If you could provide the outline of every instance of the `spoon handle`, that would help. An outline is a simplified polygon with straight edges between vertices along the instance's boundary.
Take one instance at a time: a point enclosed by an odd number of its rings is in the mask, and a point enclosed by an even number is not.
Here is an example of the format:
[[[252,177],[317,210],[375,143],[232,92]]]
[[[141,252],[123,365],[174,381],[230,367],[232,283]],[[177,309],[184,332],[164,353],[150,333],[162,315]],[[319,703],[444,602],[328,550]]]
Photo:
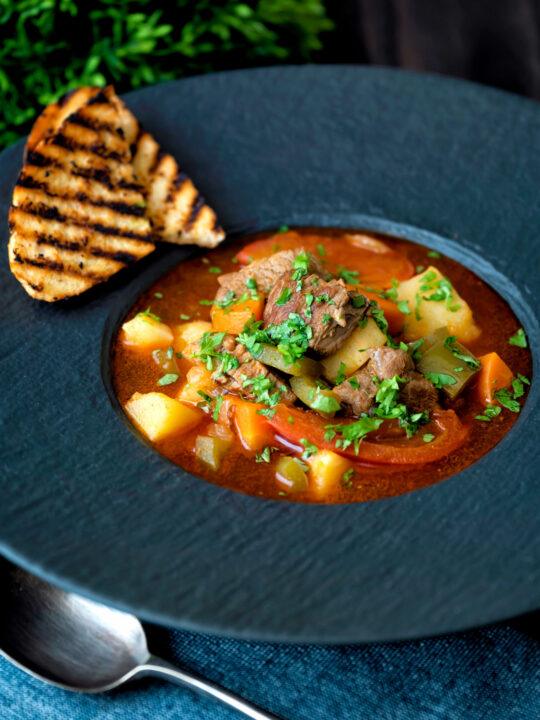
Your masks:
[[[190,688],[195,691],[213,698],[235,709],[253,720],[281,720],[276,716],[266,712],[231,692],[209,681],[194,673],[179,669],[161,658],[151,655],[146,663],[139,667],[137,675],[149,675],[170,681]]]

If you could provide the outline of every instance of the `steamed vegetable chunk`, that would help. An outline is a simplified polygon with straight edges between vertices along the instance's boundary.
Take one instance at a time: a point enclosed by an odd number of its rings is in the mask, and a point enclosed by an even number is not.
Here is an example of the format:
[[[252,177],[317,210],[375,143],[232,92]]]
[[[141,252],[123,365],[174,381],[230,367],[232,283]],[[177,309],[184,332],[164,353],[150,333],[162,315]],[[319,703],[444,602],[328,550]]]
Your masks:
[[[480,361],[471,354],[462,344],[458,342],[456,337],[450,335],[445,328],[439,328],[436,332],[423,339],[414,352],[419,356],[417,360],[417,369],[438,388],[442,390],[451,399],[456,398],[475,377],[482,366]]]
[[[197,320],[177,325],[173,328],[174,336],[174,344],[178,349],[182,350],[188,345],[198,343],[204,334],[209,332],[212,330],[212,326],[210,322],[201,320]]]
[[[303,465],[298,459],[287,456],[282,456],[278,461],[276,465],[276,478],[278,482],[290,492],[301,492],[307,490],[308,486],[308,478]]]
[[[325,449],[321,449],[314,455],[307,460],[310,469],[309,473],[310,477],[310,485],[318,494],[323,495],[336,488],[341,484],[351,471],[352,465],[346,458],[332,451]]]
[[[465,343],[470,342],[479,337],[481,331],[475,323],[471,309],[448,280],[435,267],[431,266],[423,272],[397,285],[397,298],[400,303],[406,303],[409,311],[403,335],[406,342],[417,340],[432,333],[440,327],[447,327],[450,335],[456,336],[459,341]]]
[[[382,346],[386,344],[387,340],[386,336],[378,326],[373,318],[368,318],[364,326],[359,326],[348,338],[337,352],[321,361],[324,371],[324,375],[333,382],[341,374],[349,376],[367,362],[369,358],[364,351],[369,348]]]
[[[169,326],[164,323],[154,315],[146,311],[147,312],[137,314],[134,318],[122,325],[122,332],[124,344],[141,349],[146,349],[165,348],[173,343],[173,334]]]
[[[176,400],[158,392],[152,392],[144,394],[136,392],[125,405],[124,409],[128,415],[141,432],[151,441],[155,442],[163,440],[172,435],[184,433],[196,426],[203,419],[203,413],[199,410],[190,408]]]
[[[228,441],[218,437],[204,436],[200,435],[196,438],[195,451],[198,458],[213,470],[218,470],[225,455],[232,445],[233,441]]]

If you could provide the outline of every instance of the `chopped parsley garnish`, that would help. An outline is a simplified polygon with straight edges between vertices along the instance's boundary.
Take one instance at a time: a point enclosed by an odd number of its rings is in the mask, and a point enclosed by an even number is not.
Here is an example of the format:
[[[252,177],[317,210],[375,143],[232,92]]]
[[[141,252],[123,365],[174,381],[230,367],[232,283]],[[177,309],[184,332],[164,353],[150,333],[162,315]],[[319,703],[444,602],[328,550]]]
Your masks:
[[[353,307],[357,308],[361,308],[365,306],[367,304],[367,300],[365,296],[363,295],[356,295],[352,297],[352,301]]]
[[[360,387],[360,385],[356,377],[350,377],[348,381],[352,388],[358,390]]]
[[[406,315],[410,315],[411,311],[408,306],[408,300],[402,300],[397,303],[398,310],[402,313]]]
[[[316,298],[316,302],[321,303],[325,303],[329,305],[334,305],[336,304],[334,300],[330,298],[330,297],[328,293],[320,293]]]
[[[416,268],[416,273],[421,273],[425,268],[425,266],[421,265],[417,265]]]
[[[218,274],[222,273],[222,271],[219,267],[213,266],[211,266],[208,270],[209,272],[214,274]]]
[[[303,357],[309,346],[309,342],[313,335],[312,328],[307,325],[302,317],[297,313],[290,313],[288,319],[278,325],[270,325],[267,330],[269,336],[283,356],[288,365]]]
[[[498,402],[505,408],[515,413],[519,413],[521,408],[520,405],[515,398],[511,394],[509,390],[506,388],[495,392],[494,395]]]
[[[192,316],[185,314],[182,313],[179,315],[180,319],[185,320],[190,320]]]
[[[341,408],[340,404],[335,397],[321,393],[320,390],[314,393],[314,397],[310,401],[311,408],[325,413],[331,413],[339,411]]]
[[[421,298],[419,292],[415,293],[415,304],[414,311],[416,320],[420,321],[421,319],[420,311]]]
[[[359,274],[358,271],[350,271],[345,268],[341,268],[338,273],[338,277],[344,280],[348,284],[359,284],[359,280],[358,278]]]
[[[171,384],[175,382],[179,379],[179,375],[174,373],[168,373],[159,379],[157,383],[158,385],[162,386]]]
[[[214,305],[214,301],[213,300],[203,299],[199,301],[199,305],[210,306]]]
[[[171,346],[169,346],[166,352],[166,355],[167,359],[171,360],[173,357],[174,352],[174,348]]]
[[[435,438],[435,436],[433,434],[429,433],[424,433],[422,437],[424,441],[424,442],[428,443],[433,441]]]
[[[175,354],[178,359],[181,359],[183,356],[181,352],[176,352]]]
[[[332,318],[332,316],[328,313],[324,313],[323,315],[322,322],[325,324],[327,324],[331,322]]]
[[[257,291],[257,283],[254,277],[250,277],[246,282],[246,287],[251,290],[256,291]]]
[[[162,299],[163,297],[163,293],[159,292],[155,292],[154,295],[154,297],[158,299]]]
[[[432,250],[427,253],[427,256],[431,258],[440,259],[441,257],[440,253],[434,250]]]
[[[280,402],[281,396],[286,391],[286,387],[282,385],[276,388],[276,383],[266,376],[262,375],[252,378],[242,375],[242,387],[245,388],[249,387],[255,396],[258,402],[262,403],[270,407],[274,407]]]
[[[309,258],[307,253],[304,251],[297,255],[293,262],[293,268],[292,279],[300,282],[302,278],[308,274]]]
[[[526,334],[522,328],[519,328],[516,334],[510,338],[509,337],[508,343],[515,346],[525,348],[528,346]]]
[[[224,354],[219,352],[216,350],[221,344],[226,334],[225,332],[205,332],[199,341],[200,351],[194,355],[201,359],[209,371],[214,370],[214,359],[219,357]]]
[[[302,460],[306,460],[318,452],[318,447],[303,437],[300,441],[300,444],[304,447],[304,451],[301,456]]]
[[[351,487],[352,485],[352,479],[355,474],[355,470],[351,467],[342,474],[341,479],[341,484],[345,487]]]
[[[144,320],[147,320],[147,318],[151,318],[153,320],[157,322],[161,322],[161,318],[154,314],[150,311],[150,307],[148,307],[145,311],[137,313],[138,314],[134,317],[139,317]]]
[[[279,306],[285,305],[290,299],[292,295],[292,291],[289,287],[284,287],[279,297],[275,302],[276,305]]]
[[[496,417],[501,413],[502,409],[499,405],[487,405],[484,410],[482,414],[475,416],[475,419],[480,421],[491,422],[492,418]]]
[[[270,463],[271,457],[272,452],[276,451],[278,449],[271,446],[265,446],[261,452],[261,453],[255,455],[255,461],[258,463],[264,462],[266,463]]]
[[[418,362],[421,358],[421,354],[418,349],[421,347],[425,340],[424,338],[421,338],[412,345],[408,350],[414,362]]]
[[[294,424],[294,418],[291,416],[290,415],[287,419],[287,422],[291,423],[289,424]]]
[[[212,415],[212,419],[216,422],[218,421],[219,415],[220,410],[223,402],[223,395],[222,397],[221,395],[216,398],[215,403],[214,409]]]
[[[259,414],[270,418],[274,417],[276,410],[275,408],[267,407],[266,407],[258,410],[257,409],[257,414]]]
[[[280,250],[280,245],[276,243],[276,244],[273,245],[271,249],[272,254]]]
[[[311,306],[314,300],[314,298],[313,294],[308,292],[309,293],[305,293],[304,298],[306,306],[304,313],[306,317],[311,318],[312,316]]]
[[[373,319],[381,331],[388,337],[388,323],[382,310],[375,301],[370,301],[371,314]]]
[[[433,271],[429,271],[422,279],[422,283],[419,290],[423,293],[431,293],[428,295],[423,295],[422,300],[439,302],[444,301],[447,309],[453,312],[457,312],[461,307],[461,305],[456,305],[453,293],[454,288],[448,278],[443,278],[437,279],[437,274]]]
[[[332,425],[326,426],[325,440],[330,442],[338,433],[342,436],[336,440],[335,444],[337,448],[345,449],[353,444],[356,452],[358,452],[360,443],[367,434],[379,428],[383,421],[382,418],[369,417],[365,415],[355,422],[342,425]]]
[[[335,379],[335,384],[338,385],[344,382],[346,378],[345,377],[345,372],[346,366],[344,362],[340,362],[338,373]]]
[[[326,253],[327,254],[323,245],[322,244],[318,244],[317,247],[317,253],[322,257],[326,257]]]
[[[237,264],[239,263],[239,259],[237,257],[233,257],[231,260],[232,263]]]
[[[452,385],[457,383],[456,379],[449,375],[444,373],[425,373],[425,378],[431,382],[438,389],[440,389],[447,385]]]
[[[477,359],[470,355],[466,354],[461,351],[457,345],[457,336],[450,336],[445,339],[444,344],[443,344],[445,348],[449,349],[456,358],[464,362],[473,370],[479,370],[481,367],[481,363]]]
[[[221,309],[226,308],[235,303],[235,295],[233,290],[229,290],[222,300],[210,301],[200,301],[200,304],[213,304],[217,307]]]
[[[290,228],[289,227],[288,225],[282,225],[277,231],[277,233],[281,233],[288,232]]]

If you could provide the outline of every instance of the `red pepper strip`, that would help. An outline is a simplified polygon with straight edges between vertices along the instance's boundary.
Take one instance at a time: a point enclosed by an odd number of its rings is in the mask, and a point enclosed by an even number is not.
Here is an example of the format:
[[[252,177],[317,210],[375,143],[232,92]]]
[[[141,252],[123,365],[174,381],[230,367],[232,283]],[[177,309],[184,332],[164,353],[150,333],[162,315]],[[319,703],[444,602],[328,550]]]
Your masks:
[[[358,445],[358,454],[352,444],[345,449],[336,447],[335,440],[339,438],[339,434],[332,440],[325,440],[325,426],[342,423],[325,419],[312,412],[280,405],[273,417],[267,420],[278,436],[282,437],[302,450],[300,440],[305,439],[319,448],[328,449],[356,460],[379,464],[425,464],[445,457],[462,445],[468,434],[468,428],[463,425],[453,410],[436,410],[431,413],[432,421],[420,429],[418,435],[409,440],[401,439],[395,444],[372,442],[365,439]],[[424,433],[434,434],[435,438],[430,442],[424,442],[421,438]]]

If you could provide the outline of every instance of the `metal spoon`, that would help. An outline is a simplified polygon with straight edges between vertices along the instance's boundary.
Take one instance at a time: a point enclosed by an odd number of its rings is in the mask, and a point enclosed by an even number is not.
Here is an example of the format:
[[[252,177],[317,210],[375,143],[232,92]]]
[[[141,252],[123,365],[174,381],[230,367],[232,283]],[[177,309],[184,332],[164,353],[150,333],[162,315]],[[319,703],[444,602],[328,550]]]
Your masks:
[[[145,632],[140,622],[132,615],[112,609],[56,587],[0,559],[0,653],[24,671],[46,682],[68,690],[92,693],[106,691],[143,676],[153,676],[180,684],[216,699],[254,720],[280,720],[275,716],[265,712],[245,700],[191,672],[179,669],[149,652]]]

